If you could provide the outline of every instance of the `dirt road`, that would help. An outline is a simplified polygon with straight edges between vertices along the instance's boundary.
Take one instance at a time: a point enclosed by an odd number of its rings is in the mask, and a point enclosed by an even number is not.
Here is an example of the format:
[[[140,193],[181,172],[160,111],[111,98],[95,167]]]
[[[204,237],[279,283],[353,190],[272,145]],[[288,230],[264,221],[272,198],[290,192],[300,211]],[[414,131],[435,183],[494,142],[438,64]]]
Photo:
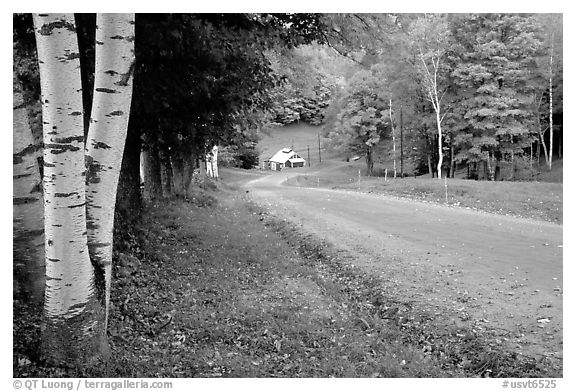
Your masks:
[[[498,340],[521,354],[541,356],[554,360],[562,358],[562,226],[554,224],[402,199],[386,196],[317,188],[304,188],[282,185],[288,177],[301,174],[295,171],[276,173],[251,180],[245,186],[254,200],[274,214],[295,224],[300,230],[313,233],[351,255],[350,262],[365,271],[381,276],[385,284],[406,300],[433,308],[450,323],[467,322],[480,332],[486,330],[497,331]]]

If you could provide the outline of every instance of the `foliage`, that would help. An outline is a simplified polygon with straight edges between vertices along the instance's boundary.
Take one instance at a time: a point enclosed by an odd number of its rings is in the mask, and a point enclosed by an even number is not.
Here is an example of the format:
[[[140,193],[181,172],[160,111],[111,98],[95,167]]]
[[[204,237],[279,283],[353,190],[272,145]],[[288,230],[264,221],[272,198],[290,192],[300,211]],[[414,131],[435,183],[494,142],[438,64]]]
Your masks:
[[[491,154],[497,154],[500,158],[506,154],[516,154],[530,144],[529,134],[532,121],[529,105],[534,92],[533,86],[529,83],[532,70],[536,67],[535,58],[542,44],[536,38],[537,27],[534,19],[516,15],[473,15],[453,18],[453,32],[458,42],[455,52],[454,81],[461,91],[458,112],[463,114],[465,124],[455,139],[460,151],[458,160],[483,161]]]
[[[244,169],[251,169],[259,166],[259,152],[256,148],[255,143],[246,143],[242,145],[226,147],[219,151],[218,159],[219,163],[227,167],[236,167]]]
[[[382,141],[390,126],[387,110],[389,106],[388,93],[383,85],[382,75],[378,68],[374,68],[370,71],[359,71],[352,79],[340,103],[342,108],[337,117],[337,121],[334,128],[328,135],[335,148],[343,151],[347,154],[357,154],[366,158],[368,175],[372,175],[374,148]]]
[[[285,125],[295,122],[304,121],[313,125],[319,125],[324,122],[326,110],[330,103],[333,95],[343,83],[340,73],[345,67],[343,60],[337,57],[324,47],[317,44],[310,44],[287,50],[267,52],[267,56],[270,60],[275,73],[283,82],[273,90],[272,95],[274,103],[272,109],[275,122]]]
[[[361,46],[364,57],[356,51],[355,58],[359,59],[371,57],[368,61],[382,68],[394,107],[394,123],[399,124],[398,107],[402,107],[407,155],[417,163],[419,174],[438,163],[440,157],[450,157],[442,165],[452,173],[461,164],[477,165],[487,171],[486,178],[496,178],[501,167],[521,165],[524,159],[535,160],[533,154],[544,140],[538,133],[547,134],[549,90],[547,82],[550,72],[550,52],[554,48],[553,90],[559,95],[554,104],[554,133],[561,132],[562,110],[562,52],[561,15],[491,14],[410,14],[392,16],[381,15],[380,30],[367,28],[373,24],[340,27],[344,21],[362,20],[362,15],[331,16],[331,25],[338,31],[357,38],[356,50]],[[327,115],[327,135],[343,108],[334,101]],[[365,34],[373,36],[373,44],[363,46],[359,44]],[[519,179],[516,175],[505,179]],[[554,148],[560,148],[556,140]]]
[[[169,146],[184,143],[192,144],[200,156],[213,145],[229,145],[244,141],[244,133],[260,125],[262,117],[253,113],[268,109],[271,103],[268,91],[279,82],[270,67],[264,51],[277,46],[293,46],[314,38],[319,16],[306,14],[288,15],[250,14],[144,14],[137,16],[137,25],[143,32],[143,37],[137,44],[138,65],[136,78],[142,83],[136,105],[138,110],[135,114],[149,122],[148,118],[159,119],[159,124],[153,127],[152,131],[161,130],[161,140]]]
[[[243,146],[238,148],[237,155],[237,161],[238,159],[237,167],[245,169],[249,169],[257,167],[259,163],[259,154],[257,150],[256,150],[254,146]]]

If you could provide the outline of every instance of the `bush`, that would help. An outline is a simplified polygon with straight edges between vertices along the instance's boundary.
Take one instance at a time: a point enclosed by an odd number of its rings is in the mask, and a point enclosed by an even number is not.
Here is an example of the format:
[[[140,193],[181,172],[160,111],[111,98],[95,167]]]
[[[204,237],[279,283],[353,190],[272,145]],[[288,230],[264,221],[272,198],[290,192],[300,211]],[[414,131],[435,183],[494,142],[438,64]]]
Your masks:
[[[250,169],[258,166],[259,162],[259,155],[254,147],[244,147],[239,149],[236,155],[236,166],[240,168],[246,169]]]

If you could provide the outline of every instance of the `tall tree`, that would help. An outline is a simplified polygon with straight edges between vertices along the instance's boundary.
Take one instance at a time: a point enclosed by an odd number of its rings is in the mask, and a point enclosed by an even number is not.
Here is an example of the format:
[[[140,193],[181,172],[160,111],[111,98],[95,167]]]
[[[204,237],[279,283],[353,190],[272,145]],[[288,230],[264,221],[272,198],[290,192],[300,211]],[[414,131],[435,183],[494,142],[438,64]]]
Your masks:
[[[438,139],[438,159],[437,168],[438,178],[442,177],[443,151],[443,136],[442,123],[446,115],[446,110],[443,104],[443,97],[447,90],[446,77],[449,71],[446,65],[446,57],[451,41],[451,37],[445,15],[428,14],[413,23],[410,27],[411,44],[419,60],[417,64],[421,81],[427,98],[431,103],[435,113]]]
[[[109,299],[112,235],[114,207],[110,200],[115,198],[130,103],[134,34],[134,14],[103,14],[98,16],[94,104],[87,143],[84,134],[82,90],[77,38],[74,16],[70,14],[35,14],[34,18],[41,82],[44,149],[44,169],[43,182],[45,202],[46,290],[45,296],[42,353],[47,361],[77,365],[89,365],[95,359],[108,356],[106,328]]]
[[[342,109],[338,115],[334,128],[328,135],[334,147],[344,151],[348,155],[352,153],[359,154],[365,158],[368,176],[373,174],[375,148],[380,144],[389,128],[388,103],[388,92],[382,88],[382,81],[381,76],[370,71],[359,71],[352,79],[339,105]]]
[[[106,325],[108,317],[108,305],[110,298],[113,232],[115,203],[109,200],[115,200],[126,137],[132,96],[132,79],[135,59],[134,46],[134,14],[99,14],[97,18],[96,37],[96,55],[94,89],[90,125],[86,141],[87,187],[87,223],[88,247],[91,260],[104,275],[105,285],[105,295]]]
[[[455,66],[452,74],[454,83],[458,86],[458,103],[460,112],[465,121],[460,121],[461,132],[456,139],[462,154],[466,155],[468,159],[482,162],[486,165],[489,179],[495,180],[499,167],[499,162],[507,156],[511,159],[512,168],[514,156],[522,154],[524,149],[530,145],[530,129],[533,123],[531,110],[534,94],[534,85],[531,81],[531,76],[540,44],[536,34],[538,28],[533,17],[513,14],[484,14],[480,15],[458,15],[452,19],[453,33],[458,44],[454,49]]]
[[[536,16],[539,23],[542,27],[543,33],[544,54],[540,65],[541,69],[547,80],[546,84],[548,101],[547,115],[549,134],[549,152],[547,155],[547,161],[548,167],[551,171],[552,165],[554,142],[554,113],[557,111],[556,106],[561,106],[562,98],[561,88],[562,70],[563,64],[562,59],[563,37],[562,33],[563,23],[563,19],[562,14],[540,14]],[[560,152],[560,142],[559,147]]]

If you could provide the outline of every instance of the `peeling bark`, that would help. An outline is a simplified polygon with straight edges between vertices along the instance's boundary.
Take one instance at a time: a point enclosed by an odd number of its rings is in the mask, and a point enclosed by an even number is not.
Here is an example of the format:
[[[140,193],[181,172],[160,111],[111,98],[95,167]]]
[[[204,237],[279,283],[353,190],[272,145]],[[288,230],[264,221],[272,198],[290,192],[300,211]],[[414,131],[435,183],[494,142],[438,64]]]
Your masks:
[[[111,282],[113,234],[115,203],[117,189],[127,132],[132,95],[132,78],[134,58],[134,14],[97,14],[96,40],[101,44],[96,46],[94,93],[89,131],[86,141],[86,158],[87,172],[86,183],[88,248],[91,260],[97,271],[96,276],[104,279],[104,286],[99,286],[99,295],[105,310],[105,326],[108,319]]]
[[[42,98],[44,157],[43,183],[46,274],[44,317],[42,328],[42,355],[47,361],[59,364],[90,365],[91,360],[102,353],[102,343],[106,340],[103,313],[96,296],[94,271],[92,267],[87,249],[86,224],[86,209],[82,207],[85,203],[84,130],[82,114],[83,110],[80,68],[77,40],[73,14],[44,14],[34,16],[35,33],[37,42]]]

